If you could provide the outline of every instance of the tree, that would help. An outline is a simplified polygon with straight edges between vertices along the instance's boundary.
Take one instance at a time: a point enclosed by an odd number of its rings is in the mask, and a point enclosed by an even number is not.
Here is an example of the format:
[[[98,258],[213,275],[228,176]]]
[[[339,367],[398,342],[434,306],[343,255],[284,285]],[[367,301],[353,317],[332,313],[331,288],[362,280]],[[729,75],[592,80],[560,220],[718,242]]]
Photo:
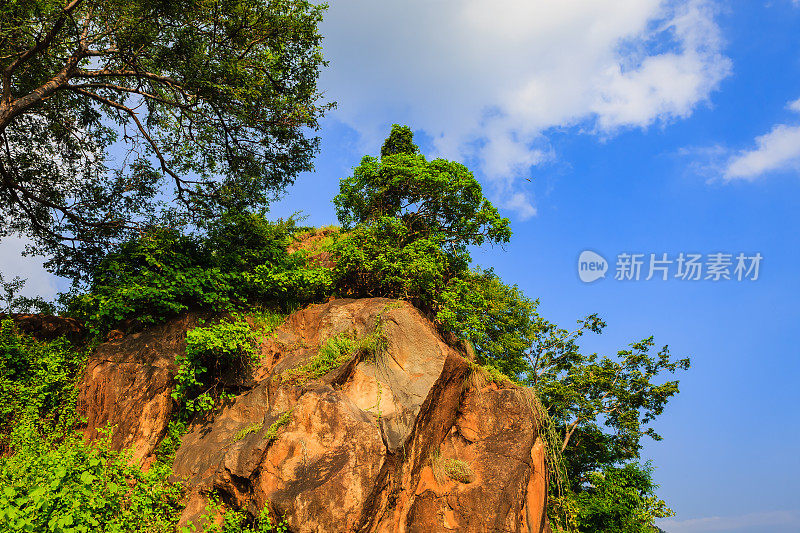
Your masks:
[[[538,301],[527,298],[518,287],[505,285],[491,269],[487,270],[467,271],[449,281],[441,296],[441,304],[437,314],[437,320],[445,329],[455,332],[457,336],[470,342],[481,364],[493,366],[502,373],[515,379],[524,374],[529,369],[528,352],[533,342],[534,322],[538,317],[537,311]]]
[[[380,159],[369,156],[364,157],[352,176],[341,181],[339,194],[334,200],[339,220],[347,230],[357,224],[372,224],[384,217],[398,218],[409,231],[408,240],[433,237],[440,239],[444,247],[451,253],[464,253],[468,245],[480,245],[486,242],[501,244],[508,242],[511,236],[508,219],[500,216],[497,210],[483,195],[481,186],[470,171],[462,164],[442,159],[427,160],[413,142],[413,135],[409,127],[395,124],[382,148]]]
[[[560,452],[564,455],[568,477],[576,490],[585,481],[587,473],[602,467],[638,458],[642,439],[645,435],[657,440],[662,439],[649,423],[662,413],[670,398],[679,392],[677,379],[658,383],[663,372],[672,373],[690,368],[690,358],[671,360],[669,349],[666,345],[655,355],[649,352],[654,345],[653,336],[634,343],[627,349],[618,351],[615,358],[581,353],[576,341],[585,331],[601,332],[605,325],[595,314],[579,322],[578,328],[572,332],[559,328],[538,316],[534,322],[533,345],[528,354],[530,365],[525,381],[535,387],[561,437]]]
[[[395,124],[381,150],[381,158],[365,156],[350,177],[341,180],[339,194],[334,199],[338,217],[346,232],[332,250],[337,259],[335,273],[340,290],[347,294],[363,296],[382,296],[412,299],[426,307],[435,308],[448,282],[467,270],[470,259],[467,246],[508,242],[511,235],[508,219],[500,216],[496,208],[484,197],[479,183],[463,164],[442,159],[428,161],[413,142],[413,134],[409,127]]]
[[[437,319],[441,325],[471,343],[480,364],[533,388],[547,413],[543,422],[548,443],[551,476],[550,517],[556,531],[617,532],[644,532],[657,531],[651,524],[655,518],[668,516],[666,505],[655,497],[650,468],[638,466],[643,436],[661,440],[651,424],[663,412],[669,400],[679,392],[678,380],[663,380],[664,375],[690,368],[690,359],[672,359],[667,346],[652,354],[653,338],[649,337],[607,357],[584,353],[579,344],[580,338],[587,332],[601,333],[606,324],[595,314],[579,321],[575,330],[562,329],[538,314],[538,301],[529,299],[515,286],[506,285],[491,271],[466,271],[450,280],[442,294]]]
[[[35,251],[52,255],[49,265],[56,273],[77,278],[112,244],[157,220],[172,226],[217,216],[228,209],[260,208],[310,166],[319,140],[308,135],[326,108],[315,85],[323,61],[318,26],[323,8],[305,0],[192,0],[178,3],[155,0],[12,0],[0,6],[0,199],[5,207],[0,216],[0,235],[23,232],[35,240]]]
[[[654,494],[658,486],[652,482],[652,467],[648,464],[629,463],[621,467],[606,467],[603,471],[590,473],[586,490],[568,497],[578,531],[590,533],[654,533],[660,530],[653,524],[655,519],[673,516],[673,511]]]

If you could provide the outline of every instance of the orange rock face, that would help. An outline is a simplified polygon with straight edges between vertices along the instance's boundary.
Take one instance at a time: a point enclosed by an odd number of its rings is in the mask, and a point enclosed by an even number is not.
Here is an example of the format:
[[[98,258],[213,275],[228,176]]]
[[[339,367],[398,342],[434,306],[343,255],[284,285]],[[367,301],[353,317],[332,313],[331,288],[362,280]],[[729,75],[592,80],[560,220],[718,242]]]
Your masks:
[[[158,444],[165,435],[168,423],[175,407],[171,394],[177,369],[175,354],[185,350],[185,339],[187,330],[197,325],[194,317],[186,317],[102,344],[87,363],[78,398],[78,413],[87,419],[87,423],[83,431],[86,438],[91,440],[97,437],[99,430],[113,425],[112,446],[116,449],[131,448],[136,462],[147,464]]]
[[[20,332],[30,335],[37,339],[47,341],[63,336],[73,341],[82,341],[85,335],[85,331],[82,325],[76,319],[40,314],[34,314],[14,313],[10,314],[0,313],[0,320],[11,318],[14,322]]]
[[[214,491],[229,505],[256,514],[266,505],[286,520],[291,532],[435,532],[442,531],[543,532],[546,491],[544,448],[531,403],[523,390],[508,383],[500,385],[470,378],[472,367],[462,354],[444,342],[428,319],[409,304],[376,298],[357,300],[335,300],[298,311],[262,343],[262,362],[240,395],[189,430],[177,452],[174,466],[175,476],[185,480],[188,501],[181,522],[194,520],[203,512],[208,494]],[[118,424],[114,445],[134,447],[136,459],[146,463],[163,434],[173,408],[169,394],[175,370],[173,359],[192,320],[185,319],[102,345],[87,369],[81,395],[81,407],[88,416],[87,437],[107,423]],[[322,377],[302,380],[290,372],[316,357],[325,340],[343,332],[357,338],[374,333],[377,323],[385,343],[378,353],[357,355]]]

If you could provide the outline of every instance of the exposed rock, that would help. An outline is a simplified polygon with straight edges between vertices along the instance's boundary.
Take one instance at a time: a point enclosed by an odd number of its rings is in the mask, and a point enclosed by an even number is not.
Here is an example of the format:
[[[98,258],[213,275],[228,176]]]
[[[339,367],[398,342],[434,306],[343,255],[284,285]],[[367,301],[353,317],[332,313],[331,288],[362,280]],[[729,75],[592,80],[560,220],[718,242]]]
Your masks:
[[[146,463],[165,434],[174,409],[174,404],[171,394],[177,369],[174,356],[185,349],[186,332],[197,324],[196,315],[191,314],[167,323],[102,344],[88,361],[80,388],[78,403],[78,411],[87,421],[83,431],[87,439],[97,438],[98,431],[110,426],[114,427],[111,444],[115,449],[132,448],[134,459],[140,463]]]
[[[261,344],[262,359],[246,390],[208,417],[191,426],[175,456],[174,472],[187,486],[187,505],[181,523],[193,522],[203,513],[208,495],[215,490],[226,504],[256,514],[266,505],[286,520],[291,532],[542,531],[546,496],[544,452],[532,405],[521,388],[469,379],[474,367],[461,353],[444,342],[428,319],[408,303],[375,298],[358,300],[343,299],[309,307],[293,314]],[[90,363],[81,394],[81,406],[90,419],[87,436],[107,422],[118,424],[114,445],[134,447],[136,459],[146,461],[163,435],[172,409],[169,393],[174,373],[174,355],[184,348],[183,337],[193,321],[187,318],[104,344]],[[326,375],[316,378],[291,373],[314,358],[328,338],[345,333],[357,338],[376,333],[376,327],[386,341],[376,353],[360,353]],[[441,476],[441,465],[460,465],[464,475]]]
[[[27,334],[39,340],[49,341],[65,335],[70,340],[74,342],[79,342],[83,340],[85,336],[85,330],[82,324],[75,319],[41,314],[33,314],[13,313],[11,314],[0,314],[0,320],[10,317],[13,320],[20,332]]]
[[[288,247],[288,252],[302,251],[306,253],[308,264],[328,268],[332,268],[336,265],[332,254],[324,248],[331,242],[331,238],[339,233],[339,229],[335,227],[331,226],[313,230],[297,236],[297,240]]]

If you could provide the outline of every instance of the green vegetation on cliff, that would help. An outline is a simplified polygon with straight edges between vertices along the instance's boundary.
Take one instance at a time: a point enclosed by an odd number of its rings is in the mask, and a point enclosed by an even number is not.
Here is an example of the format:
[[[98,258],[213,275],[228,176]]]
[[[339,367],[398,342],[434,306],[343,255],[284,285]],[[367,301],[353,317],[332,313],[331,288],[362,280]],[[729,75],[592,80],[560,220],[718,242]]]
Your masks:
[[[280,315],[302,305],[338,297],[384,297],[409,300],[431,318],[442,333],[469,343],[482,373],[530,388],[543,406],[540,422],[547,428],[551,476],[550,521],[558,531],[649,532],[655,519],[671,514],[656,494],[650,465],[640,458],[643,436],[660,439],[652,424],[678,390],[678,382],[664,377],[689,367],[689,359],[673,359],[667,347],[655,351],[652,336],[634,343],[611,356],[583,353],[578,342],[584,334],[600,334],[606,324],[595,315],[586,316],[571,330],[561,328],[538,315],[538,304],[490,270],[472,266],[468,247],[509,242],[509,223],[484,196],[478,182],[463,165],[440,159],[428,161],[415,146],[409,127],[394,126],[378,158],[366,157],[342,183],[334,202],[343,228],[303,245],[317,234],[297,226],[294,220],[270,222],[260,213],[240,208],[186,231],[156,224],[104,255],[91,269],[86,289],[62,296],[63,312],[85,322],[94,339],[100,340],[112,329],[135,330],[197,308],[218,318],[189,332],[186,353],[180,356],[174,398],[182,408],[181,418],[174,421],[156,466],[145,475],[109,450],[107,440],[89,447],[74,435],[74,386],[85,352],[62,340],[44,344],[19,335],[9,321],[2,324],[0,395],[4,398],[0,439],[5,455],[0,461],[0,476],[9,488],[0,499],[0,514],[21,530],[49,515],[59,531],[82,531],[102,519],[106,530],[147,531],[166,531],[173,527],[180,487],[166,482],[170,460],[185,424],[215,406],[228,394],[219,379],[223,373],[244,371],[255,359],[255,341],[278,324]],[[359,339],[340,334],[324,344],[317,357],[288,378],[299,381],[331,371],[354,354],[379,349],[380,335]],[[439,465],[448,476],[468,484],[472,478],[459,462]],[[250,323],[236,313],[249,313],[261,309],[261,324]],[[232,513],[228,521],[241,529],[244,519]],[[123,494],[112,489],[127,484],[138,488]],[[264,428],[253,424],[236,441]],[[65,510],[67,501],[77,502],[75,509]]]

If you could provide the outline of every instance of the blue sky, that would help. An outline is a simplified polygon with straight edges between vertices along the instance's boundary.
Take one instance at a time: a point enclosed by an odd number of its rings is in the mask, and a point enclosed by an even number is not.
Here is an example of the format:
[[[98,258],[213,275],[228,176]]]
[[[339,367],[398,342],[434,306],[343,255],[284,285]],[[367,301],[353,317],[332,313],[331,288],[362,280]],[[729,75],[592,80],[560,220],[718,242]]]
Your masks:
[[[323,25],[326,58],[332,63],[319,80],[328,98],[340,104],[322,123],[322,147],[314,173],[304,175],[272,211],[276,217],[303,211],[312,225],[336,223],[330,199],[364,153],[376,154],[392,123],[410,124],[425,154],[460,160],[473,169],[488,195],[512,221],[514,237],[510,246],[475,251],[476,263],[494,267],[503,278],[541,301],[540,312],[563,327],[597,311],[610,325],[602,336],[584,339],[584,348],[608,354],[651,334],[677,356],[690,355],[694,366],[681,377],[681,391],[655,426],[665,440],[645,446],[645,457],[653,460],[661,495],[678,514],[661,525],[671,533],[711,531],[800,532],[800,410],[798,330],[800,275],[800,2],[789,0],[716,2],[709,0],[409,0],[403,1],[335,0]],[[757,281],[614,280],[615,257],[622,252],[666,254],[759,253],[764,257]],[[0,270],[29,277],[29,291],[51,296],[58,284],[39,270],[35,260],[19,258],[19,242],[12,239],[0,244]],[[609,260],[610,275],[588,285],[578,279],[577,257],[588,248]]]

